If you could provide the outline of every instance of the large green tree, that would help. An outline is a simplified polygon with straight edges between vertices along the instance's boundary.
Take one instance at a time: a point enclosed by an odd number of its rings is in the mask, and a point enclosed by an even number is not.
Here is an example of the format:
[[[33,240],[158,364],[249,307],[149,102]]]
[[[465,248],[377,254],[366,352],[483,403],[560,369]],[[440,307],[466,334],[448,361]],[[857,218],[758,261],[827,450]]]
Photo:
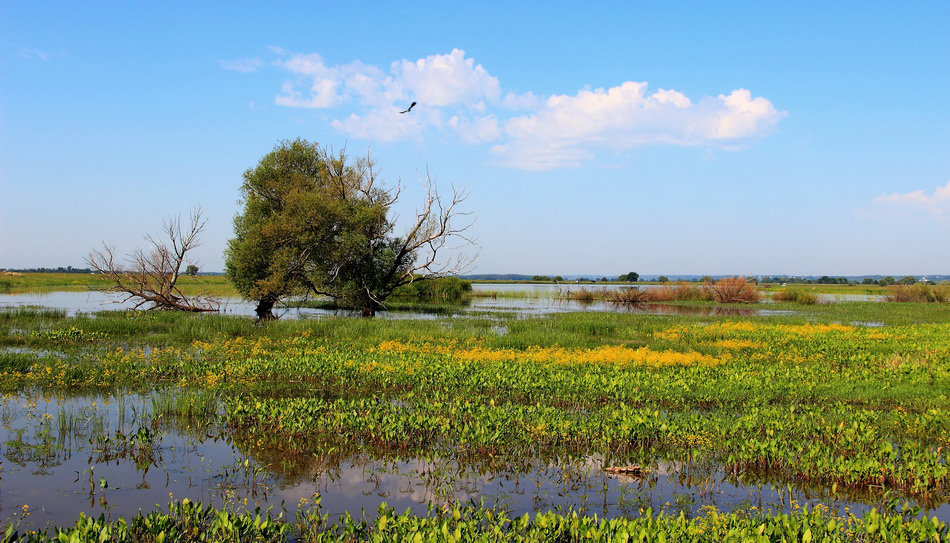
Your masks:
[[[460,255],[448,262],[439,257],[452,239],[466,240],[464,233],[470,223],[458,227],[452,223],[465,215],[456,209],[465,197],[456,189],[450,201],[443,201],[427,177],[426,200],[404,236],[394,236],[394,223],[389,217],[390,209],[400,195],[399,189],[389,190],[379,185],[371,158],[349,161],[344,153],[333,154],[315,143],[299,139],[281,143],[244,174],[242,189],[244,211],[235,218],[235,236],[229,243],[226,255],[226,275],[242,295],[258,301],[257,316],[271,319],[273,306],[284,297],[312,294],[330,296],[341,306],[360,310],[364,316],[371,316],[384,305],[386,298],[401,285],[460,272],[466,262]]]

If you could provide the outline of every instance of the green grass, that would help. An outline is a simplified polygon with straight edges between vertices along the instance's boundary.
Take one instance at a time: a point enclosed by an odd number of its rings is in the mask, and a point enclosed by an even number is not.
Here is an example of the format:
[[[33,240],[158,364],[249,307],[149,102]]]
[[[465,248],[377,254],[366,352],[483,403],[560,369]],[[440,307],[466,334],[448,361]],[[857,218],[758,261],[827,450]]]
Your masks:
[[[68,291],[81,291],[106,288],[111,284],[104,276],[97,274],[63,273],[24,273],[19,276],[0,276],[0,293]],[[185,294],[192,295],[200,293],[218,297],[238,296],[237,292],[231,287],[224,276],[181,276],[177,284]]]

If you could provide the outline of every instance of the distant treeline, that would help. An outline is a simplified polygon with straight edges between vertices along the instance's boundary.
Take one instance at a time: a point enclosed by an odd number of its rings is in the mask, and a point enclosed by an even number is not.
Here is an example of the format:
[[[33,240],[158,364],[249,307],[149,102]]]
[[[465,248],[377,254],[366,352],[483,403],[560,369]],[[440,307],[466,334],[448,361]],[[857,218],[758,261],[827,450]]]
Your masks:
[[[721,275],[693,275],[649,276],[630,272],[619,276],[573,275],[535,275],[513,274],[477,274],[461,276],[464,279],[474,281],[485,280],[504,281],[571,282],[630,282],[643,281],[664,283],[669,282],[691,282],[706,283],[733,276]],[[746,276],[749,280],[759,283],[779,283],[843,285],[909,285],[919,283],[938,283],[950,281],[949,275],[914,276],[908,275],[900,277],[875,275],[849,276],[777,276]]]
[[[809,284],[878,285],[886,286],[893,285],[911,285],[919,283],[936,282],[944,281],[946,276],[935,276],[931,279],[926,277],[917,277],[908,275],[898,278],[891,276],[843,277],[835,277],[823,276],[816,278],[793,277],[785,276],[759,277],[757,281],[763,283],[800,283]]]
[[[79,273],[88,274],[94,272],[88,268],[75,268],[71,266],[66,267],[48,268],[40,267],[42,268],[22,268],[18,269],[12,268],[0,268],[0,271],[9,272],[32,273]]]
[[[43,267],[37,268],[0,268],[0,273],[6,272],[29,273],[65,273],[88,274],[95,273],[94,270],[87,268],[75,268],[71,266],[66,267],[48,268]],[[224,274],[221,272],[200,272],[196,271],[193,275],[212,276],[219,276]]]

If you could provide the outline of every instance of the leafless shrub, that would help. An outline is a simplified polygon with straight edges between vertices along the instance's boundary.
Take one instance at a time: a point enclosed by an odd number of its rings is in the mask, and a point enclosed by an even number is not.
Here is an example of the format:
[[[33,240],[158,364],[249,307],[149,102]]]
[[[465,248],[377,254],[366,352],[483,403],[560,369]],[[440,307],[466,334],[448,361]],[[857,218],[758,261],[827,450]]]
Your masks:
[[[624,288],[626,289],[611,290],[607,291],[605,295],[607,301],[611,303],[620,304],[633,304],[642,303],[650,301],[648,294],[649,290],[641,290],[637,288]]]
[[[663,286],[646,290],[646,294],[650,301],[656,302],[677,301],[708,301],[712,299],[712,295],[710,289],[704,286],[692,285],[682,282],[675,285]]]
[[[108,277],[112,284],[105,291],[126,294],[125,298],[115,303],[122,303],[133,300],[135,310],[150,303],[146,309],[160,309],[196,312],[217,311],[220,304],[215,298],[201,296],[187,296],[176,286],[188,253],[200,244],[199,239],[206,222],[199,207],[191,213],[190,227],[183,227],[179,216],[165,221],[163,232],[166,240],[147,235],[148,249],[138,249],[126,257],[126,266],[117,261],[113,248],[104,244],[102,248],[93,250],[86,259],[87,264],[96,272]]]
[[[576,290],[566,289],[559,289],[555,291],[554,297],[558,300],[570,300],[589,303],[594,301],[597,296],[593,289],[581,288]]]
[[[712,296],[715,301],[719,303],[756,303],[761,299],[756,285],[742,277],[733,277],[731,278],[723,278],[711,285]]]

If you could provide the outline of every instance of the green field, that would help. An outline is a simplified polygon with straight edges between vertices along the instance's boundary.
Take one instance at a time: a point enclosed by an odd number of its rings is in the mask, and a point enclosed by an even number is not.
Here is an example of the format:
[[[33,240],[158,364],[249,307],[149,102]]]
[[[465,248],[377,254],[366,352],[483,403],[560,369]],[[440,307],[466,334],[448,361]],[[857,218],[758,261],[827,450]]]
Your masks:
[[[0,294],[10,294],[30,292],[79,291],[94,289],[103,289],[109,286],[107,278],[98,274],[74,273],[24,273],[17,275],[0,275]],[[237,296],[236,291],[232,288],[223,275],[205,275],[191,276],[183,275],[178,282],[178,286],[187,294],[204,293],[214,296]]]
[[[264,477],[306,471],[316,458],[331,466],[363,453],[376,458],[445,458],[483,473],[517,470],[534,462],[563,466],[594,461],[595,472],[611,466],[638,465],[647,474],[673,469],[704,470],[733,485],[773,485],[809,495],[807,508],[772,505],[758,509],[723,502],[683,516],[675,503],[649,502],[612,520],[597,519],[590,510],[513,517],[500,508],[455,502],[425,514],[381,510],[361,522],[324,514],[310,502],[267,524],[244,512],[255,504],[200,506],[175,500],[166,511],[120,522],[83,520],[72,532],[81,541],[94,541],[109,529],[117,541],[186,533],[195,525],[244,537],[346,540],[431,540],[622,540],[642,534],[674,540],[852,540],[946,540],[947,527],[925,512],[945,510],[950,479],[950,304],[842,303],[813,305],[771,304],[793,314],[758,317],[679,316],[573,313],[526,319],[493,315],[431,320],[395,320],[336,318],[258,323],[246,318],[164,312],[106,312],[69,318],[56,311],[24,308],[0,313],[0,387],[11,398],[35,396],[73,398],[158,394],[148,432],[180,432],[182,428],[212,429],[238,444]],[[69,435],[78,415],[49,412],[49,435]],[[156,443],[154,436],[118,453],[118,458],[140,459]],[[20,434],[37,438],[28,448],[57,442],[28,424]],[[858,515],[830,505],[867,505]],[[16,431],[17,417],[8,416],[8,431]],[[83,439],[103,439],[88,429]]]

